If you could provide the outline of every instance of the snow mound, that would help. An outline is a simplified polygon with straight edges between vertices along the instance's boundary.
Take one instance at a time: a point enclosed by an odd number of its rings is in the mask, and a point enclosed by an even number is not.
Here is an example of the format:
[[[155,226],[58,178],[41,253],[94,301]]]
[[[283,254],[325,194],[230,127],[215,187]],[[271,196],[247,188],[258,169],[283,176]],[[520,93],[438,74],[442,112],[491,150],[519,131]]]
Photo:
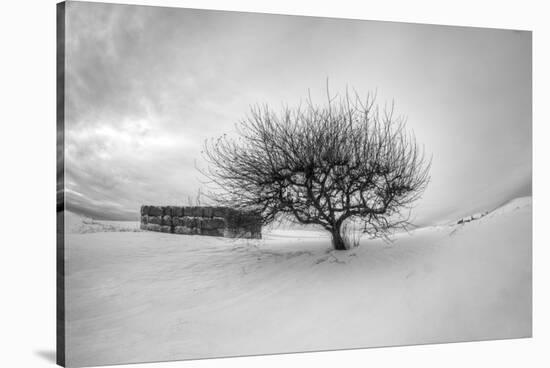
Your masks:
[[[481,213],[477,213],[472,215],[461,218],[452,225],[462,225],[474,221],[479,220],[484,217],[487,216],[491,217],[495,216],[499,216],[508,214],[514,211],[527,208],[530,209],[532,205],[532,197],[521,197],[510,200],[503,205],[491,211],[486,211]]]
[[[265,231],[263,240],[235,239],[149,232],[90,232],[68,234],[66,238],[67,364],[80,366],[259,354],[526,337],[531,336],[532,316],[532,233],[531,198],[520,198],[508,203],[478,220],[461,226],[429,227],[397,235],[392,243],[363,239],[359,247],[346,251],[332,251],[328,233],[302,229]]]
[[[498,208],[489,213],[489,215],[493,216],[510,214],[515,211],[519,210],[532,209],[532,199],[531,195],[526,197],[521,197],[513,199],[507,202]]]

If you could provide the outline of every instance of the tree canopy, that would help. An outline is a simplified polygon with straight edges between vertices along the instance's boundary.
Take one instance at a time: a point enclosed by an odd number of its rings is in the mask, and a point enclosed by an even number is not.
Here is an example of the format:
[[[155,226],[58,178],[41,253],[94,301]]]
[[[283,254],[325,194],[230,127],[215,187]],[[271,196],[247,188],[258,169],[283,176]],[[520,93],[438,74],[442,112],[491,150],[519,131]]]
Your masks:
[[[237,138],[225,136],[205,142],[204,155],[209,164],[205,175],[223,190],[214,197],[219,203],[259,213],[265,225],[285,215],[302,224],[317,224],[332,233],[333,247],[339,250],[349,248],[342,236],[342,226],[346,220],[360,223],[363,232],[373,237],[387,237],[395,228],[408,226],[413,203],[420,198],[429,180],[430,161],[425,158],[424,150],[419,148],[414,135],[407,132],[404,118],[396,116],[393,102],[388,108],[380,109],[373,94],[369,94],[363,99],[356,93],[351,96],[347,93],[342,97],[328,97],[325,105],[315,105],[309,97],[306,103],[295,108],[285,107],[278,113],[266,105],[252,107],[248,116],[237,124]]]

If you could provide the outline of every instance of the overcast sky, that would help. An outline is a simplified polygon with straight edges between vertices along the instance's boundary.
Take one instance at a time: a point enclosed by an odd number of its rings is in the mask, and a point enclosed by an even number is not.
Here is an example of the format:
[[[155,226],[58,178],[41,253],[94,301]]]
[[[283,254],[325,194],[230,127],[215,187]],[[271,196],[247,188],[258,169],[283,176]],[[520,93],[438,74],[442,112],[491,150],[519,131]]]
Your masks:
[[[377,90],[379,104],[394,99],[399,113],[407,116],[409,128],[433,158],[430,185],[413,213],[420,224],[439,222],[496,206],[513,197],[531,194],[532,150],[531,103],[531,32],[485,29],[228,12],[203,11],[169,8],[69,2],[67,8],[66,41],[66,200],[68,209],[93,217],[107,219],[137,219],[140,204],[181,204],[195,195],[203,179],[195,168],[204,166],[200,152],[205,139],[232,132],[236,123],[245,116],[252,104],[267,103],[276,108],[284,103],[297,104],[306,97],[309,88],[314,99],[322,104],[327,77],[333,93],[344,92],[347,85],[362,93]]]

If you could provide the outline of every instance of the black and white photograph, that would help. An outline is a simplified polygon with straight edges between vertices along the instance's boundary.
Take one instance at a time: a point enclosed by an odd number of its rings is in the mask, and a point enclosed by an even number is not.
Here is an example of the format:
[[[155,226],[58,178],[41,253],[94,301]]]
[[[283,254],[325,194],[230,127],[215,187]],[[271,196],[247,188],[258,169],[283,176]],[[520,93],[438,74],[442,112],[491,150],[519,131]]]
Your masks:
[[[533,131],[532,116],[532,31],[153,6],[68,1],[57,4],[57,363],[72,367],[507,339],[532,338],[532,242]]]

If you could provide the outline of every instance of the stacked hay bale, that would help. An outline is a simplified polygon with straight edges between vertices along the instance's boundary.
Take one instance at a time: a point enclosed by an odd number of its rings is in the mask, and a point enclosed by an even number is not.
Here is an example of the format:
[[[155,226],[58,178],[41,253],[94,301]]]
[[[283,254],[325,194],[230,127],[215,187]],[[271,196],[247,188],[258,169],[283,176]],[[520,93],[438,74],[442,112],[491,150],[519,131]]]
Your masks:
[[[161,232],[161,224],[163,211],[161,207],[155,206],[142,206],[141,211],[141,221],[140,228],[144,230],[155,231]]]
[[[235,210],[226,208],[225,216],[224,217],[226,221],[226,227],[224,231],[224,237],[237,238],[261,238],[261,222],[258,216],[254,214]]]
[[[228,237],[255,238],[261,238],[261,220],[258,215],[244,212],[224,207],[187,206],[183,207],[177,206],[151,206],[145,205],[141,207],[141,221],[140,228],[144,230],[178,234],[220,236]]]

